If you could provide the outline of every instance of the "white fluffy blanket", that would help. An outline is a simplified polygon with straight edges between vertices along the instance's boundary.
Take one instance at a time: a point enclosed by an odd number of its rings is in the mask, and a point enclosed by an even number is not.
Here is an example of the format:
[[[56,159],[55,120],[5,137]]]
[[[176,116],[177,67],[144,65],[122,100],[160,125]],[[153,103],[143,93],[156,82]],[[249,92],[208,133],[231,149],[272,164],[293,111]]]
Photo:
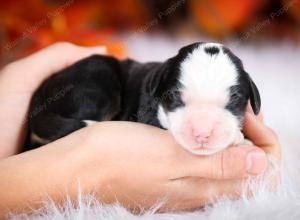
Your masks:
[[[262,106],[265,117],[266,123],[273,128],[278,133],[282,145],[283,155],[283,162],[282,183],[275,192],[270,192],[264,188],[267,179],[262,180],[260,190],[251,198],[244,197],[235,201],[224,198],[215,204],[198,211],[190,213],[168,213],[160,214],[155,212],[155,208],[140,215],[133,215],[118,204],[110,205],[103,205],[91,196],[83,198],[79,198],[77,203],[73,204],[69,201],[63,207],[59,207],[52,203],[47,203],[43,209],[37,211],[30,216],[24,215],[13,216],[12,219],[51,219],[55,220],[70,219],[76,219],[80,220],[87,219],[128,220],[128,219],[139,220],[150,220],[154,219],[163,220],[199,220],[204,219],[215,220],[270,219],[274,220],[291,219],[300,220],[300,125],[300,47],[297,47],[285,44],[272,46],[272,45],[249,46],[234,46],[233,50],[244,62],[246,70],[252,75],[261,92],[262,98]],[[161,38],[150,38],[141,37],[133,42],[128,41],[130,50],[132,56],[138,58],[142,57],[144,61],[149,60],[158,60],[166,58],[174,54],[176,50],[187,42],[176,42]],[[151,45],[150,48],[145,45]]]

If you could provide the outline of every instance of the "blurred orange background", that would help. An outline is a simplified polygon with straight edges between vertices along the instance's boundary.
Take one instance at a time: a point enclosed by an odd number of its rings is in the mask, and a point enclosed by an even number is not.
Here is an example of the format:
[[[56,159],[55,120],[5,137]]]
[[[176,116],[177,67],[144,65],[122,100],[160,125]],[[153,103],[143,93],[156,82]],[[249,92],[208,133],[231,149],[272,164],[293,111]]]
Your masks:
[[[298,44],[300,29],[300,0],[229,0],[225,1],[219,0],[168,0],[162,1],[140,0],[87,0],[83,1],[75,0],[0,0],[0,43],[1,47],[0,60],[1,65],[33,52],[50,44],[57,41],[69,41],[77,44],[89,46],[96,45],[107,45],[110,54],[120,57],[126,56],[126,41],[121,37],[125,34],[132,34],[141,33],[145,34],[160,33],[169,35],[173,37],[202,35],[220,41],[228,39],[241,39],[246,42],[264,39],[280,40],[284,39]]]

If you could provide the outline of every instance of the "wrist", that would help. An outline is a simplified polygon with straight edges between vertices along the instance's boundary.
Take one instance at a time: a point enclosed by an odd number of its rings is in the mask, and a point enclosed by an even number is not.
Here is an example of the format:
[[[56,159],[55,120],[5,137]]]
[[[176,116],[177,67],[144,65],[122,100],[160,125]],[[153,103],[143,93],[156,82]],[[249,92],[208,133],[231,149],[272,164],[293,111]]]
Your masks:
[[[31,211],[27,208],[39,208],[45,200],[50,199],[58,203],[64,202],[67,196],[74,200],[77,198],[79,182],[82,193],[87,193],[97,188],[97,183],[100,187],[102,177],[96,175],[95,169],[102,170],[95,163],[93,167],[88,157],[90,153],[85,153],[83,146],[76,146],[73,139],[77,139],[75,134],[73,138],[67,137],[47,145],[38,149],[7,158],[0,161],[0,201],[6,201],[5,204],[0,204],[0,216],[7,210],[18,212],[21,211]]]

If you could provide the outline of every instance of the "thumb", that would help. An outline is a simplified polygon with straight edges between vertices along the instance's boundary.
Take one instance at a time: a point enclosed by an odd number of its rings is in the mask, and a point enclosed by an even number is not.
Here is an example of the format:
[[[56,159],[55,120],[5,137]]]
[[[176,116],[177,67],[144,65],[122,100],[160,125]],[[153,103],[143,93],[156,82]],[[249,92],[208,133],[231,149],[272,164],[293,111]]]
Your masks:
[[[30,70],[30,74],[33,74],[29,78],[34,78],[41,82],[42,81],[54,73],[86,57],[96,54],[106,54],[106,48],[102,46],[86,47],[78,46],[74,44],[66,42],[60,42],[51,45],[24,58],[14,62],[14,66],[20,69]],[[14,72],[20,72],[19,70]],[[41,83],[37,83],[39,84],[35,86],[37,86]]]
[[[230,147],[225,150],[213,155],[207,156],[198,156],[194,155],[194,159],[190,160],[190,167],[185,171],[189,172],[188,176],[199,176],[204,178],[215,179],[229,179],[242,178],[251,175],[257,175],[263,172],[267,167],[267,157],[264,151],[258,147],[250,146],[240,146],[238,147]]]

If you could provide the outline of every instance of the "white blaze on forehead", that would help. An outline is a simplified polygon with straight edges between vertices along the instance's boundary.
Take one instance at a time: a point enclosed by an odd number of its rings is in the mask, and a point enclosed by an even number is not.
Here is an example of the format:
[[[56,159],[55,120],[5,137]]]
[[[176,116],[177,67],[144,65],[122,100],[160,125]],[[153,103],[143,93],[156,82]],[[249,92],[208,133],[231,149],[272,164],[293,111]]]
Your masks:
[[[180,73],[179,80],[183,86],[182,90],[184,102],[216,102],[223,106],[225,106],[229,98],[229,88],[232,86],[237,84],[237,79],[238,75],[235,66],[231,61],[227,55],[223,52],[221,44],[209,43],[205,43],[207,44],[202,44],[187,56],[187,57],[182,63],[180,67]],[[209,48],[211,47],[215,47],[219,49],[218,53],[212,55],[205,52],[205,48]]]

